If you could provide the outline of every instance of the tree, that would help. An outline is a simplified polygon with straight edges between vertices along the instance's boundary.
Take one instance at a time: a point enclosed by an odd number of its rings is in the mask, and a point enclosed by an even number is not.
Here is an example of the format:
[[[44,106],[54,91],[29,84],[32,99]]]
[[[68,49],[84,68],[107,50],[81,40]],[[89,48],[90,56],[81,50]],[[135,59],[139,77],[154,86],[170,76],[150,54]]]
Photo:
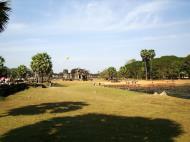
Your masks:
[[[137,59],[130,59],[129,62],[128,60],[126,64],[130,64],[137,61],[135,60]]]
[[[118,72],[118,76],[121,78],[127,78],[128,76],[128,71],[126,67],[127,66],[124,66],[120,67],[120,68]]]
[[[140,53],[142,60],[143,60],[145,64],[145,68],[146,80],[148,80],[148,62],[149,64],[151,54],[150,54],[149,50],[145,49],[143,51],[142,49]]]
[[[13,68],[9,69],[9,77],[14,78],[12,79],[16,79],[18,77],[17,68]]]
[[[9,19],[8,12],[12,9],[8,6],[8,2],[4,1],[2,2],[0,2],[0,32],[3,32]]]
[[[0,57],[0,68],[2,68],[4,66],[5,60],[1,55]]]
[[[159,58],[155,58],[153,61],[153,69],[152,67],[153,72],[152,77],[155,79],[171,79],[178,78],[180,75],[181,69],[181,65],[183,60],[184,59],[179,57],[173,56],[163,56]]]
[[[163,56],[159,58],[154,58],[155,54],[156,53],[151,53],[151,52],[155,52],[150,50],[150,56],[150,60],[147,60],[152,64],[147,63],[149,74],[151,73],[151,79],[174,79],[188,77],[186,76],[190,75],[190,55],[185,58],[181,57],[171,56]],[[145,72],[144,74],[145,68],[146,67],[142,67],[144,60],[142,61],[136,61],[125,65],[121,67],[118,73],[120,78],[127,78],[140,79],[145,78]],[[149,69],[150,67],[150,71]]]
[[[190,79],[190,55],[188,55],[188,56],[184,58],[182,65],[181,69],[182,67],[182,69],[188,76]]]
[[[100,73],[100,77],[106,79],[107,80],[111,80],[116,77],[117,77],[117,72],[115,68],[114,67],[110,67],[104,70]]]
[[[26,78],[27,72],[28,71],[26,66],[24,65],[20,65],[17,69],[17,73],[19,78]]]
[[[145,66],[146,80],[148,79],[148,73],[149,75],[150,80],[152,77],[152,60],[154,59],[155,55],[156,55],[154,50],[152,49],[149,50],[145,49],[143,50],[141,50],[140,54],[142,58],[142,59],[144,62]]]
[[[138,79],[143,77],[143,71],[142,62],[141,61],[138,61],[134,62],[130,64],[125,65],[125,67],[127,71],[128,75],[127,74],[128,78],[133,78]]]
[[[150,79],[152,79],[152,61],[156,55],[154,50],[152,48],[150,51],[149,49],[150,57],[150,63],[151,61],[150,70]]]
[[[39,82],[39,77],[41,77],[41,81],[43,84],[43,79],[44,75],[50,75],[52,72],[52,64],[51,57],[46,53],[40,53],[36,54],[36,55],[32,57],[31,66],[32,69],[35,74],[36,79],[37,77],[37,82]]]
[[[9,70],[6,66],[2,66],[4,67],[0,68],[0,77],[3,76],[3,77],[7,77],[8,75]]]
[[[106,69],[105,69],[101,72],[100,73],[100,78],[104,78],[104,79],[108,80],[109,78],[108,70]]]
[[[4,66],[5,60],[1,55],[0,57],[0,77],[4,75]]]
[[[109,79],[111,80],[116,77],[117,77],[117,72],[115,68],[113,67],[109,67],[107,70]]]

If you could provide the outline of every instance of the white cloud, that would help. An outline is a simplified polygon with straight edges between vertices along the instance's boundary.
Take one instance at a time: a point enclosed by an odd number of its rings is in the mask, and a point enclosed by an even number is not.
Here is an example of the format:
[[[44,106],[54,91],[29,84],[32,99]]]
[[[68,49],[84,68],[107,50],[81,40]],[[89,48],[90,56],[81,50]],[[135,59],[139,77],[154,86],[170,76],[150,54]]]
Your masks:
[[[159,18],[159,13],[166,8],[168,1],[155,1],[151,2],[139,5],[140,6],[137,6],[130,11],[126,11],[126,15],[123,18],[119,20],[119,22],[112,26],[110,29],[115,30],[123,30],[121,31],[129,30],[140,29],[154,27],[158,26],[162,21],[160,17]]]
[[[147,41],[157,41],[166,40],[173,39],[177,39],[181,37],[183,38],[188,37],[190,37],[190,33],[184,33],[182,34],[171,34],[167,35],[155,36],[148,36],[140,39],[140,40]]]
[[[148,2],[134,5],[131,1],[121,3],[117,3],[117,9],[114,5],[114,1],[100,1],[88,1],[84,3],[77,1],[67,1],[68,3],[71,2],[71,4],[67,8],[67,12],[64,10],[66,9],[65,5],[59,7],[55,14],[53,10],[48,11],[44,11],[48,20],[48,21],[41,22],[35,21],[29,24],[23,23],[13,23],[9,25],[7,32],[14,34],[20,34],[25,33],[23,34],[47,35],[55,35],[72,33],[81,32],[124,32],[130,30],[136,30],[150,28],[158,28],[170,25],[174,25],[180,24],[181,21],[167,22],[162,20],[160,13],[164,11],[167,7],[171,5],[171,1],[165,0],[161,0]],[[52,5],[53,1],[49,0],[50,4]]]

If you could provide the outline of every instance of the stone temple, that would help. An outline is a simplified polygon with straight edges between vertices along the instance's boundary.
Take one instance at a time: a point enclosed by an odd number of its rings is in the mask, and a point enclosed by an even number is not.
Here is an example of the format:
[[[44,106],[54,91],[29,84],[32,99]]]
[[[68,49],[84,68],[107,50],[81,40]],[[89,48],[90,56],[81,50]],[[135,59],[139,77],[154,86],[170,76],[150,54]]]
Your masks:
[[[86,81],[90,79],[90,74],[87,70],[79,68],[74,68],[76,69],[72,69],[70,73],[69,72],[67,69],[63,70],[63,80],[79,80]]]

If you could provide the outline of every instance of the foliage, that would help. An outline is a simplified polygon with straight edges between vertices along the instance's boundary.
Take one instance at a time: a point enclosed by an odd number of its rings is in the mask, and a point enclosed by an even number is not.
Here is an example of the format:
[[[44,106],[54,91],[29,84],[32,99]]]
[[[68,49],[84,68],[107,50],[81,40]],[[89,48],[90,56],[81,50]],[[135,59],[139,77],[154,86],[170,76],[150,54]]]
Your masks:
[[[152,49],[149,50],[145,49],[143,50],[141,50],[140,54],[142,59],[144,62],[145,68],[146,80],[148,79],[148,75],[151,79],[152,74],[151,76],[152,72],[152,61],[155,56],[156,55],[154,50]],[[150,63],[151,61],[151,65]]]
[[[129,78],[142,79],[143,75],[143,70],[144,70],[143,66],[143,62],[139,61],[136,61],[129,64],[125,64],[127,65],[121,67],[118,73],[119,75],[119,77],[124,78]]]
[[[27,72],[27,67],[24,65],[20,65],[17,69],[17,73],[19,78],[26,78]]]
[[[189,55],[185,58],[184,59],[184,60],[182,64],[182,71],[184,71],[188,76],[189,78],[190,76],[190,55]]]
[[[147,68],[151,67],[152,72],[151,74],[151,78],[154,79],[173,79],[182,78],[190,75],[190,55],[185,58],[173,56],[163,56],[159,58],[152,59],[150,60],[151,62],[146,65],[150,66]],[[143,64],[145,64],[145,62],[143,61],[135,61],[135,62],[122,66],[118,72],[119,77],[122,78],[127,78],[142,79],[146,78],[145,74],[144,73],[144,69]]]
[[[180,58],[175,56],[162,56],[161,58],[157,58],[153,60],[153,78],[156,79],[173,79],[179,77],[180,72],[181,68],[179,67],[181,67],[181,63],[183,59],[184,58]]]
[[[18,77],[17,68],[12,68],[10,69],[9,70],[9,76],[12,78],[16,79]]]
[[[117,77],[117,72],[115,68],[114,67],[110,67],[107,69],[109,78],[109,79],[113,80],[112,79]]]
[[[101,78],[108,80],[108,78],[109,78],[107,69],[105,69],[101,72],[100,73],[99,77],[100,75],[100,79]]]
[[[0,4],[0,32],[4,31],[6,25],[9,19],[8,12],[11,10],[9,6],[8,7],[8,2],[4,1],[1,1]]]
[[[4,66],[5,60],[1,55],[0,58],[0,68]]]
[[[135,60],[137,59],[130,59],[129,62],[128,60],[126,64],[130,64],[137,61]]]
[[[0,77],[3,76],[4,76],[5,72],[5,67],[4,66],[5,60],[1,55],[0,58]]]
[[[39,78],[40,77],[41,77],[41,82],[43,82],[43,78],[45,74],[46,76],[51,74],[52,72],[52,64],[51,57],[46,53],[40,53],[36,54],[36,55],[32,57],[31,67],[33,71],[36,74],[37,80],[38,83],[40,81]]]
[[[3,77],[7,77],[8,75],[8,73],[9,69],[5,66],[4,66],[0,68],[0,77],[3,76]]]
[[[100,77],[106,79],[107,80],[111,80],[117,77],[117,72],[115,68],[113,67],[108,67],[110,68],[106,69],[100,73]]]
[[[118,72],[118,77],[121,78],[127,78],[128,76],[128,71],[126,67],[127,66],[124,66],[120,67],[120,68]]]

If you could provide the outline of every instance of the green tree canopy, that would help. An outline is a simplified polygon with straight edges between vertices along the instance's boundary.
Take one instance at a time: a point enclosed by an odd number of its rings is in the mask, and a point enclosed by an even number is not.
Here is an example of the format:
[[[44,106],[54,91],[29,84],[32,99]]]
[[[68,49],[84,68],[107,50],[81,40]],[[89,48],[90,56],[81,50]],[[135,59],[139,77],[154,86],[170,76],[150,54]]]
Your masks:
[[[162,57],[154,59],[153,62],[153,78],[158,79],[170,79],[179,77],[180,72],[181,68],[181,64],[183,60],[183,58],[181,58],[174,56],[162,56]]]
[[[1,55],[0,58],[0,77],[3,76],[4,76],[5,72],[5,67],[4,66],[5,60]]]
[[[10,69],[9,70],[9,76],[14,79],[16,79],[18,76],[17,68],[12,68]]]
[[[156,55],[154,50],[152,49],[149,50],[145,49],[143,50],[141,50],[140,54],[143,61],[144,61],[145,69],[146,81],[148,79],[148,75],[149,73],[149,77],[152,78],[152,74],[151,76],[152,72],[152,61],[155,56]],[[151,65],[150,63],[151,61]]]
[[[5,60],[1,55],[0,58],[0,68],[4,66]]]
[[[112,67],[109,67],[108,70],[107,68],[109,79],[113,80],[112,79],[117,77],[117,72],[116,68]]]
[[[36,54],[36,55],[32,57],[31,66],[32,69],[35,74],[36,72],[36,74],[38,77],[37,76],[37,81],[39,81],[39,77],[42,77],[41,78],[42,83],[43,81],[43,76],[46,75],[50,74],[52,71],[52,64],[51,57],[46,53],[40,53]]]
[[[190,79],[190,55],[188,55],[188,56],[184,58],[184,60],[182,64],[182,69],[189,77]]]
[[[27,72],[28,71],[26,66],[24,65],[20,65],[17,69],[17,71],[18,77],[22,78],[26,78]]]
[[[110,67],[104,70],[100,73],[100,77],[105,79],[108,80],[108,79],[111,80],[117,77],[117,72],[115,68],[114,67]]]
[[[137,61],[135,60],[137,59],[131,59],[129,60],[128,60],[126,64],[130,64]]]
[[[126,67],[127,66],[124,66],[120,67],[120,68],[118,72],[118,77],[121,78],[127,78],[128,76],[128,71]]]

